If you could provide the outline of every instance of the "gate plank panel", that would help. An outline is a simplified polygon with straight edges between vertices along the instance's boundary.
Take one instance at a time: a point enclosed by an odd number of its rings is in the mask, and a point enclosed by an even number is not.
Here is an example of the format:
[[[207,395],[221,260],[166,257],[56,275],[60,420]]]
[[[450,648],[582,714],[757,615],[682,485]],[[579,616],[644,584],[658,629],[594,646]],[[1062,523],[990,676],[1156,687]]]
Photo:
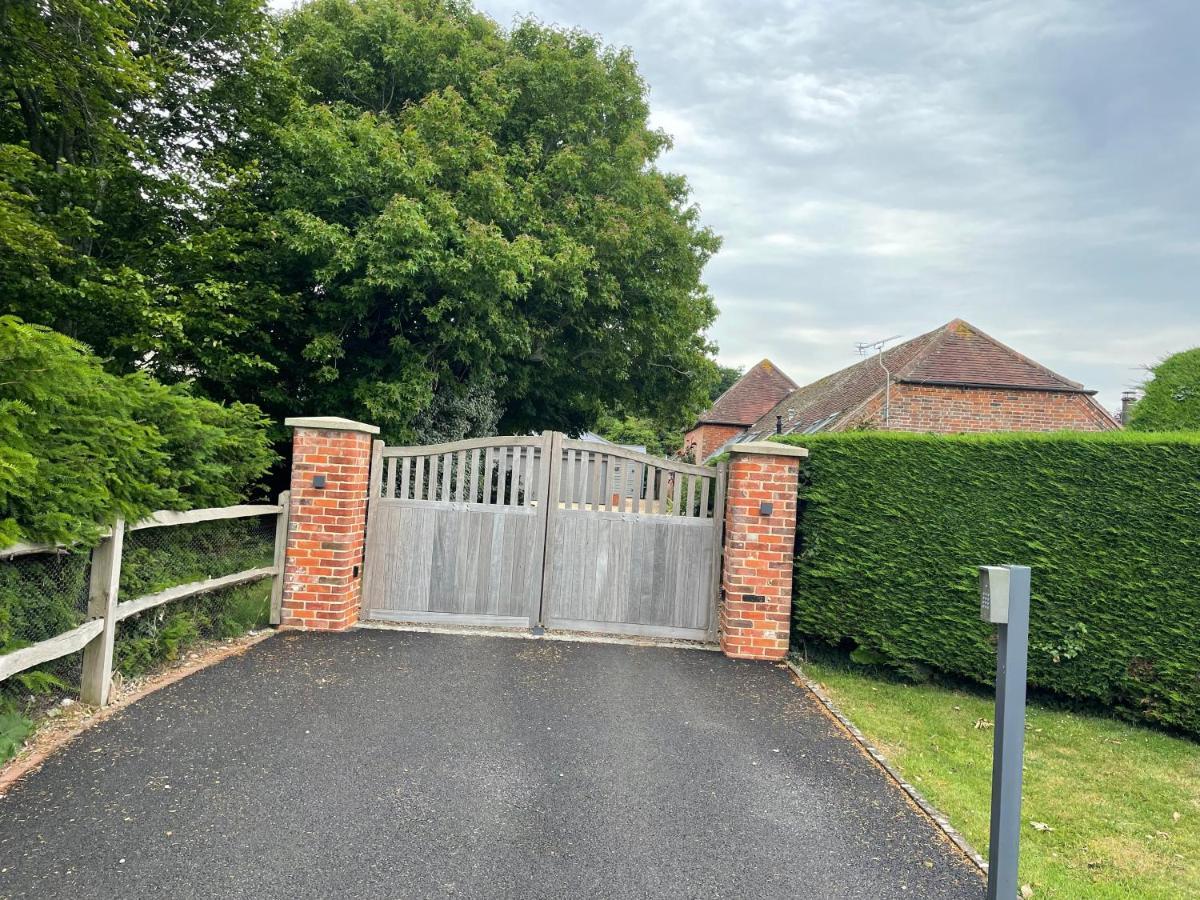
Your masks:
[[[650,456],[618,447],[599,447],[545,431],[541,436],[479,439],[421,448],[382,448],[385,489],[372,494],[368,524],[364,616],[412,621],[531,625],[540,620],[551,627],[703,639],[713,633],[723,490],[723,472]]]

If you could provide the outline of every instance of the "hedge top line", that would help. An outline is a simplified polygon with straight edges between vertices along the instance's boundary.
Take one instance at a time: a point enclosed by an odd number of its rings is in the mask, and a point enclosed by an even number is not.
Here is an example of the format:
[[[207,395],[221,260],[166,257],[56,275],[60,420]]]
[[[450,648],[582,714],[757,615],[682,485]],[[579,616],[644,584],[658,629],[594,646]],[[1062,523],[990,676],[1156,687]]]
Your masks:
[[[911,432],[865,430],[823,434],[800,434],[771,436],[770,441],[792,445],[805,445],[822,442],[878,441],[912,442],[916,443],[1011,444],[1031,443],[1124,444],[1144,446],[1172,446],[1200,448],[1200,431],[1172,432],[1133,432],[1125,431],[1091,432],[1060,431],[1056,432],[1006,432],[958,434],[935,434]]]

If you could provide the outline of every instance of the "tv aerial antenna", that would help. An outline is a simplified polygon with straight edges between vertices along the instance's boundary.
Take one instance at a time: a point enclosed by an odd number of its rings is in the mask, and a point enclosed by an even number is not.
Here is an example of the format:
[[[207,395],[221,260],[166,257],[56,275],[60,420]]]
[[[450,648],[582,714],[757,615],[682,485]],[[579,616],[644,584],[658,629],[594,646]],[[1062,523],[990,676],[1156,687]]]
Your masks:
[[[885,375],[885,391],[883,415],[883,422],[885,429],[888,427],[890,418],[890,396],[891,374],[887,367],[882,354],[887,344],[901,337],[897,334],[875,341],[856,343],[856,350],[860,356],[867,357],[871,352],[875,352],[878,363]]]

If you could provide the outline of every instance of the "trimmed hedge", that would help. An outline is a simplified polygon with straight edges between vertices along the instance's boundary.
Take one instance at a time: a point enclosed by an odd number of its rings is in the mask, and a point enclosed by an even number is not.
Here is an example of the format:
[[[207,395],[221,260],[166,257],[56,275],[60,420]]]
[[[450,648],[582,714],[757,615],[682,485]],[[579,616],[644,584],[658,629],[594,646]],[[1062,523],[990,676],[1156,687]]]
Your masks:
[[[1200,434],[1086,434],[943,436],[865,432],[785,437],[812,450],[802,468],[793,634],[838,643],[853,641],[861,657],[912,670],[926,667],[990,684],[994,677],[994,630],[978,619],[977,565],[1017,563],[1033,566],[1029,684],[1074,698],[1096,701],[1126,714],[1200,735]]]

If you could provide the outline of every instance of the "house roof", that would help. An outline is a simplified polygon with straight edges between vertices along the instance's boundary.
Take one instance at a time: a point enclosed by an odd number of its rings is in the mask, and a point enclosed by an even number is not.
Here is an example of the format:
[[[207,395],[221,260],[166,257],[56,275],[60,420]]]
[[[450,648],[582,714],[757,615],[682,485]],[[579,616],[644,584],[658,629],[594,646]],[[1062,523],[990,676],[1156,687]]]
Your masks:
[[[1095,393],[1039,364],[1003,344],[961,319],[956,319],[935,330],[910,340],[794,391],[761,416],[750,429],[748,437],[773,433],[779,415],[784,433],[821,431],[831,427],[838,419],[862,406],[885,386],[886,370],[894,383],[934,384],[950,386],[1067,392],[1091,395]]]
[[[587,442],[597,443],[611,446],[615,446],[641,453],[646,453],[647,449],[645,445],[626,444],[617,444],[592,431],[585,431],[579,435],[579,440]]]
[[[769,360],[764,359],[746,372],[703,413],[698,417],[698,424],[721,424],[750,426],[778,402],[797,388],[796,384]]]

